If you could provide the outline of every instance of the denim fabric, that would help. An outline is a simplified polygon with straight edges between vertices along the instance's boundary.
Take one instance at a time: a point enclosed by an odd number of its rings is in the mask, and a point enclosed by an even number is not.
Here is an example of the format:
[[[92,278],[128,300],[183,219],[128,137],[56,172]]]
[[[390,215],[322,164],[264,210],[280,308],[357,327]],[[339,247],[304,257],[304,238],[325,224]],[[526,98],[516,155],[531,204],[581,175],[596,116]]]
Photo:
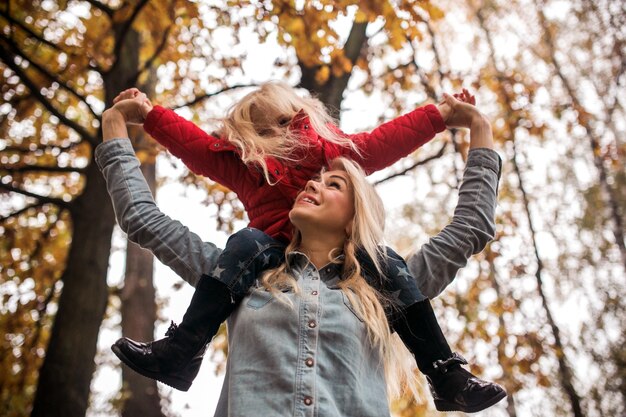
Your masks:
[[[246,295],[250,288],[263,271],[275,268],[283,262],[286,245],[257,229],[247,227],[232,235],[228,240],[225,248],[219,257],[217,267],[212,271],[211,276],[227,285],[237,300]],[[409,273],[407,265],[403,258],[387,246],[385,258],[379,260],[383,270],[383,275],[378,273],[370,257],[364,251],[358,252],[357,258],[362,268],[363,273],[368,283],[379,291],[397,307],[407,307],[412,304],[426,299],[417,286],[415,278]]]
[[[211,243],[203,242],[201,238],[178,221],[172,219],[160,211],[140,170],[140,165],[129,139],[115,139],[99,144],[95,151],[95,159],[105,178],[119,227],[127,234],[128,239],[151,251],[158,260],[168,266],[184,280],[195,286],[203,274],[209,274],[214,270],[221,250]]]
[[[385,247],[386,255],[383,259],[378,259],[382,269],[382,275],[378,273],[371,258],[363,251],[357,252],[357,259],[362,268],[362,272],[367,282],[383,294],[385,298],[391,301],[393,307],[400,308],[405,308],[417,302],[423,301],[427,298],[418,287],[415,279],[408,270],[408,266],[405,260],[390,247]],[[388,315],[394,311],[387,311]]]
[[[217,265],[210,275],[214,278],[226,284],[235,298],[239,300],[247,294],[250,288],[263,271],[275,268],[281,264],[284,260],[285,245],[261,231],[257,229],[247,227],[230,236],[224,250],[218,258]]]
[[[344,293],[333,285],[340,279],[341,266],[331,263],[318,271],[303,253],[294,252],[287,255],[290,271],[297,280],[300,293],[288,292],[281,293],[292,305],[286,304],[262,288],[254,288],[228,320],[229,353],[224,384],[216,411],[215,417],[282,416],[339,417],[343,416],[378,417],[390,415],[383,369],[377,350],[368,342],[365,324],[355,313]]]

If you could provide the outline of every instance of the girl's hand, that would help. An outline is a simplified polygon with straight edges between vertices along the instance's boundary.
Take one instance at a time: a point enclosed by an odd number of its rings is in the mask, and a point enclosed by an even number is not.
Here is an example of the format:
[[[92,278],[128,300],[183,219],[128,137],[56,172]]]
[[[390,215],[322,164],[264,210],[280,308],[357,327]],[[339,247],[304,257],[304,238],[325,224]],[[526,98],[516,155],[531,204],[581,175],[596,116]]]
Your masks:
[[[439,108],[447,127],[454,128],[470,128],[473,120],[482,116],[475,106],[475,97],[469,93],[467,89],[463,89],[462,93],[451,96],[444,93],[442,102],[439,103]]]
[[[152,110],[153,106],[152,104],[145,94],[135,88],[131,88],[120,93],[114,100],[114,105],[112,108],[120,112],[123,116],[127,124],[136,125],[142,125],[148,113]]]
[[[130,99],[137,97],[138,95],[143,93],[138,89],[136,88],[131,88],[124,90],[121,92],[114,98],[113,103],[115,104],[121,100]]]

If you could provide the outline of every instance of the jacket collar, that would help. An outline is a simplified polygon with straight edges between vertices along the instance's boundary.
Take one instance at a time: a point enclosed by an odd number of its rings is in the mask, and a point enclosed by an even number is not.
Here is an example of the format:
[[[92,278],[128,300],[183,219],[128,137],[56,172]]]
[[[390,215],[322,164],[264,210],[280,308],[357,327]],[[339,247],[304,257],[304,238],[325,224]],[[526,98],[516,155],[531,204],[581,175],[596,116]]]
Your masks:
[[[306,125],[310,125],[310,120],[307,114],[304,110],[305,109],[300,109],[292,119],[291,123],[290,124],[290,128],[295,129],[300,129],[304,126]]]

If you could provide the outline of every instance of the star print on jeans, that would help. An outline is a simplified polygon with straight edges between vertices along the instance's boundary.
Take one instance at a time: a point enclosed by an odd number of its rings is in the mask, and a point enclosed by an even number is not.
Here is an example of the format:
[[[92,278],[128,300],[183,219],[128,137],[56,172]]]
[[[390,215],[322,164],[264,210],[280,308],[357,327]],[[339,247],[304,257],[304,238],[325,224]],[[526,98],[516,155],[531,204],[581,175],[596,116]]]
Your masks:
[[[405,302],[401,300],[400,295],[402,291],[403,290],[399,290],[391,292],[390,296],[393,301],[394,305],[399,306],[405,306],[406,304]]]
[[[246,263],[243,261],[239,261],[237,265],[240,270],[242,271],[242,275],[247,275],[251,272],[250,271],[246,269]]]
[[[402,267],[398,266],[396,267],[398,270],[398,276],[400,276],[404,278],[406,280],[407,280],[412,277],[406,268],[407,267]]]
[[[212,272],[211,275],[216,278],[220,278],[223,271],[225,271],[225,269],[220,267],[221,266],[217,265]]]

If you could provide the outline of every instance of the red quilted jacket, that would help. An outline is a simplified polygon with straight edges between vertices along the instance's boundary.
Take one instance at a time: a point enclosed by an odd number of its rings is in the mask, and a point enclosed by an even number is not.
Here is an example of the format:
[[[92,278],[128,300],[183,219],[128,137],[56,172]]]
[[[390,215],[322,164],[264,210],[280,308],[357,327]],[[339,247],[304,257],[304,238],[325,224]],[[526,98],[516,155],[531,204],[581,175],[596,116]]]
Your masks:
[[[379,126],[371,132],[345,135],[354,141],[363,156],[356,155],[352,150],[324,140],[312,128],[306,113],[294,118],[290,128],[299,130],[303,139],[309,141],[308,155],[297,163],[288,163],[274,159],[267,159],[267,166],[274,185],[269,185],[259,168],[246,165],[240,160],[238,150],[227,140],[211,136],[192,123],[166,108],[155,106],[148,115],[144,123],[144,129],[175,156],[181,159],[193,173],[205,176],[227,187],[236,193],[243,204],[250,220],[249,226],[262,230],[273,237],[285,241],[291,239],[291,226],[288,215],[298,193],[306,183],[335,157],[346,156],[360,164],[368,174],[389,166],[412,152],[445,129],[445,124],[436,106],[427,105]]]

